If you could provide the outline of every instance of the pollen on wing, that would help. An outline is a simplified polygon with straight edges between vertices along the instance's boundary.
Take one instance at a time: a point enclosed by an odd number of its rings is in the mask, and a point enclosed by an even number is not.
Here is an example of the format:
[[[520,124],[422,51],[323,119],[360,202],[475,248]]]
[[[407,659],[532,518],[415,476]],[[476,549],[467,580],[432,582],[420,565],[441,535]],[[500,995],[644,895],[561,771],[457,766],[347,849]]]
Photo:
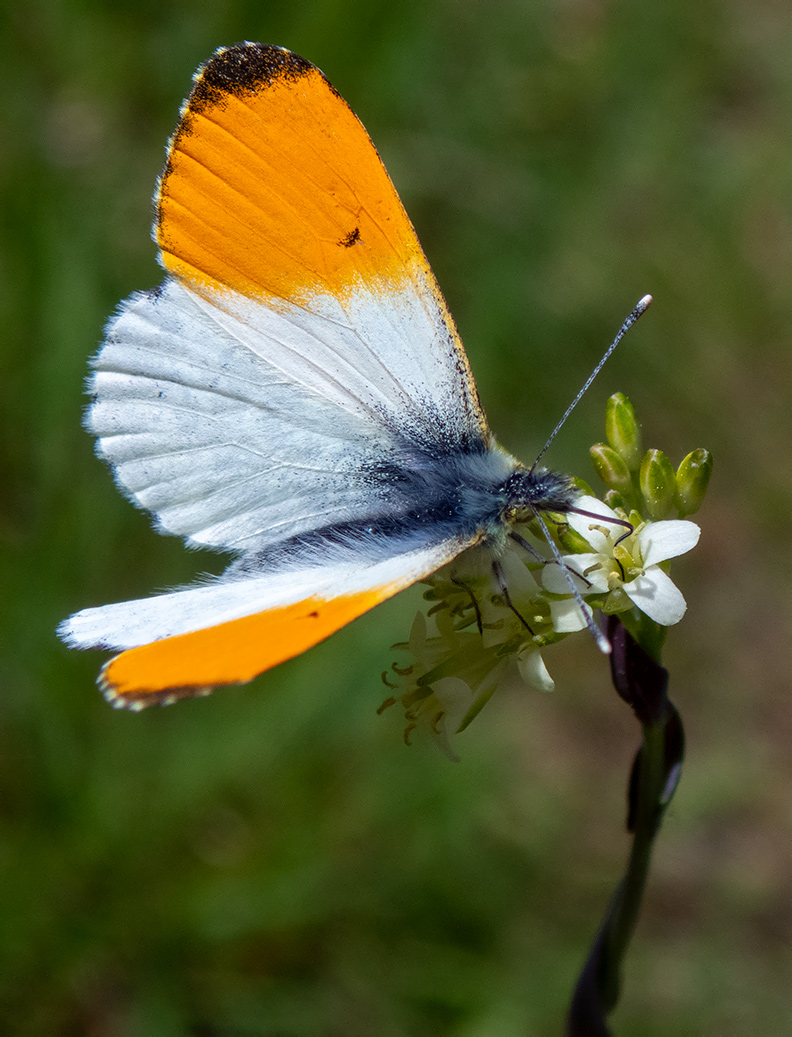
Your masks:
[[[357,226],[338,242],[342,246],[347,248],[351,247],[361,240],[360,230]]]

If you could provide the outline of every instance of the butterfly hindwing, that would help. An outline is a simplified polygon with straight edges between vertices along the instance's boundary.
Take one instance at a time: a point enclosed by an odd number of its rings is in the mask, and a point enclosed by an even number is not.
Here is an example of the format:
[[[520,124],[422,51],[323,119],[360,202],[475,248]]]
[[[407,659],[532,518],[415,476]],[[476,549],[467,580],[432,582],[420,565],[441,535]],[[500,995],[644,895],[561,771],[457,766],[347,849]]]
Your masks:
[[[452,559],[474,541],[457,537],[434,544],[400,549],[371,544],[366,552],[340,548],[329,552],[323,563],[288,567],[274,573],[252,573],[150,598],[85,610],[63,623],[59,635],[73,647],[106,647],[125,649],[104,667],[100,681],[104,694],[113,704],[134,709],[202,693],[220,685],[242,683],[313,646],[361,614]]]

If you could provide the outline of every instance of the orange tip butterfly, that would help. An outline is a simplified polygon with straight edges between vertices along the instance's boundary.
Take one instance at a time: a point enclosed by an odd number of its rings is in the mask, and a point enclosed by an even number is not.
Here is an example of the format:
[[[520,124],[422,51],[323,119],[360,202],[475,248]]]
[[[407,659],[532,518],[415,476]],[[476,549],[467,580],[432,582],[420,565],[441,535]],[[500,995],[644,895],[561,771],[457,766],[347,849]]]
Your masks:
[[[245,682],[321,641],[353,619],[477,545],[485,545],[497,561],[516,516],[572,510],[578,493],[568,478],[536,465],[528,469],[498,446],[488,426],[457,330],[404,208],[367,133],[353,112],[316,67],[284,48],[246,43],[218,50],[198,72],[169,147],[155,197],[154,234],[167,278],[157,290],[132,295],[109,322],[103,346],[93,361],[87,424],[125,495],[153,514],[159,530],[238,557],[220,578],[184,590],[80,611],[60,625],[59,636],[72,647],[116,650],[100,674],[100,688],[113,705],[137,710]],[[649,304],[645,296],[619,334]]]

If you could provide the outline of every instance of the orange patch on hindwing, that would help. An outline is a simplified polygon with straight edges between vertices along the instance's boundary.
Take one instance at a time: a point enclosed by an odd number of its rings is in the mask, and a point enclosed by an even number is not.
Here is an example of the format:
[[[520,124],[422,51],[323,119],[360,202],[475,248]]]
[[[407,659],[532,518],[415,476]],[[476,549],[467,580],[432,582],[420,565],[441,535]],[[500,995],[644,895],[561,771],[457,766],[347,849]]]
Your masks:
[[[158,193],[156,235],[165,268],[197,288],[227,288],[251,297],[301,302],[317,292],[342,296],[360,281],[371,284],[404,280],[409,267],[434,280],[410,222],[370,138],[353,112],[316,67],[279,47],[247,44],[218,51],[199,73],[170,146]]]
[[[100,676],[100,685],[106,698],[115,705],[138,709],[154,704],[166,704],[180,698],[208,693],[215,686],[247,682],[263,672],[305,651],[391,595],[398,587],[385,586],[325,601],[315,598],[227,622],[205,629],[168,638],[122,652],[107,663]]]

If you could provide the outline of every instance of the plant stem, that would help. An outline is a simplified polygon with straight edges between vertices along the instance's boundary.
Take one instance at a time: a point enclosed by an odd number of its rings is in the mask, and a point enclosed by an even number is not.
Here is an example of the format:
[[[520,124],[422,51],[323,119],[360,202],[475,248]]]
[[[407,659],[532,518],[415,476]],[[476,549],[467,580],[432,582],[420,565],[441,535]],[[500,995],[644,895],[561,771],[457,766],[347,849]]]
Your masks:
[[[568,1037],[610,1037],[606,1018],[617,1004],[621,989],[622,963],[637,923],[647,878],[653,845],[665,810],[674,792],[681,769],[684,739],[680,716],[666,694],[668,674],[659,663],[639,645],[615,617],[610,617],[608,633],[613,649],[611,662],[613,682],[620,697],[632,707],[642,729],[642,744],[636,756],[629,783],[627,828],[634,836],[625,874],[612,899],[577,984],[570,1008],[567,1031]]]
[[[638,763],[637,786],[634,804],[635,813],[633,841],[626,871],[609,910],[602,957],[600,982],[605,1012],[610,1013],[617,1003],[621,987],[621,966],[627,947],[636,927],[649,868],[654,840],[662,813],[661,804],[665,782],[664,765],[664,721],[642,727],[643,740]]]

